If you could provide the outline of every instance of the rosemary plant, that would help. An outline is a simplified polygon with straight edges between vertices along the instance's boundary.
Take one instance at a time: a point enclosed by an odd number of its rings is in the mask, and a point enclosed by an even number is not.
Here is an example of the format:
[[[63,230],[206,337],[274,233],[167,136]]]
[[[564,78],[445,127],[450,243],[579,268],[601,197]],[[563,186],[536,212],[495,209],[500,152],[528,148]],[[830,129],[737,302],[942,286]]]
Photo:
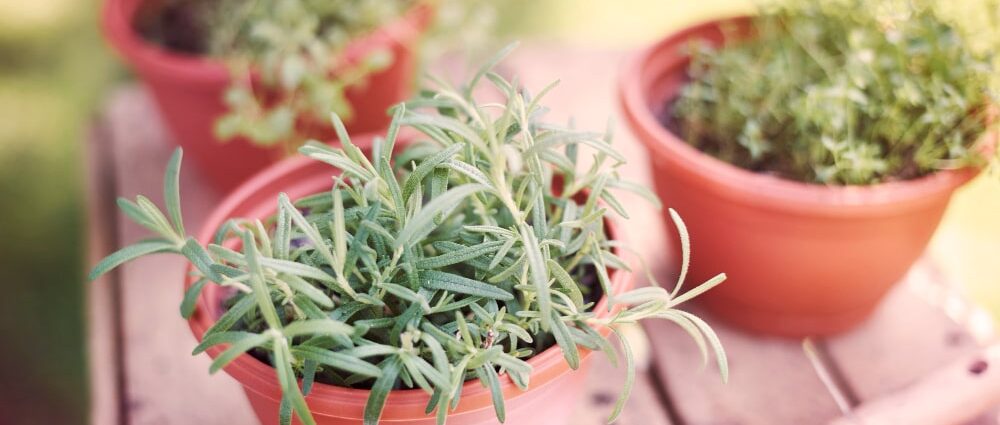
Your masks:
[[[223,139],[241,136],[264,146],[286,141],[297,147],[307,135],[297,133],[296,121],[324,123],[330,110],[348,118],[353,113],[345,97],[346,88],[359,83],[371,73],[392,64],[391,51],[375,51],[359,63],[350,66],[338,59],[352,40],[399,16],[415,4],[415,0],[275,0],[271,1],[235,0],[168,0],[145,12],[140,18],[140,30],[149,39],[177,50],[223,58],[231,63],[233,82],[223,98],[230,111],[217,122],[216,133]],[[251,71],[259,73],[261,87],[251,85]],[[332,64],[337,64],[337,73],[331,73]]]
[[[987,116],[996,102],[993,61],[999,45],[995,40],[973,47],[969,43],[982,32],[967,32],[949,22],[931,0],[895,1],[836,0],[832,1],[785,1],[767,6],[751,21],[754,35],[746,40],[734,35],[726,45],[718,49],[705,45],[693,46],[693,57],[688,72],[691,79],[673,105],[666,125],[675,126],[689,143],[723,160],[750,170],[772,173],[787,179],[828,184],[872,184],[889,180],[911,179],[942,169],[984,164],[985,158],[976,145],[992,122]],[[1000,23],[1000,4],[987,0],[982,15],[990,17],[994,35]]]
[[[683,264],[677,284],[669,291],[657,285],[614,294],[610,273],[630,273],[629,265],[618,255],[624,247],[609,237],[605,224],[611,214],[628,216],[612,189],[630,190],[657,201],[645,188],[620,180],[616,171],[625,160],[611,145],[611,135],[578,131],[542,121],[540,101],[551,85],[534,97],[486,67],[465,86],[456,89],[439,80],[421,97],[396,108],[392,125],[369,159],[352,142],[335,114],[333,122],[342,142],[341,149],[310,142],[300,152],[331,165],[332,189],[297,200],[279,195],[276,215],[265,220],[231,219],[218,231],[214,243],[204,246],[185,234],[177,190],[181,153],[178,149],[168,165],[165,182],[166,214],[144,197],[119,202],[126,215],[158,235],[113,253],[94,268],[92,278],[139,256],[163,252],[185,255],[200,277],[183,299],[182,314],[190,317],[201,288],[211,283],[236,289],[223,314],[193,352],[198,353],[221,343],[228,346],[210,365],[213,373],[246,352],[274,366],[283,391],[283,421],[288,424],[293,412],[307,425],[314,422],[304,399],[316,382],[370,390],[364,423],[377,423],[390,390],[419,387],[431,395],[427,409],[441,424],[460,401],[462,384],[475,378],[491,390],[498,420],[506,419],[499,376],[506,373],[519,388],[529,388],[532,366],[525,360],[555,345],[574,370],[581,362],[580,346],[602,351],[617,363],[618,353],[602,335],[617,325],[654,317],[675,322],[691,334],[706,357],[713,351],[722,375],[727,376],[726,357],[717,337],[703,320],[676,307],[725,280],[723,274],[681,294],[690,251],[684,223],[670,210],[682,237]],[[610,419],[618,416],[631,389],[635,371],[628,342],[621,338],[628,380]],[[401,127],[418,130],[425,138],[394,158],[390,157]],[[475,87],[488,81],[505,96],[501,103],[480,104],[472,96]],[[609,297],[609,314],[599,316],[594,308],[601,297]],[[589,154],[590,165],[582,167],[577,159]]]

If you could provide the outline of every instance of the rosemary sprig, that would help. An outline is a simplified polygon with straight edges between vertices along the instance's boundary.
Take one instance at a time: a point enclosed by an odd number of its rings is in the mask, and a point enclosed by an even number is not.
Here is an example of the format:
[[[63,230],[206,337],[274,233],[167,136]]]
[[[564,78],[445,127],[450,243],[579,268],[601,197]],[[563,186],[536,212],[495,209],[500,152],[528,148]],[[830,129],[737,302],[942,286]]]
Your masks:
[[[526,360],[557,344],[571,368],[581,364],[579,346],[602,351],[615,360],[618,355],[601,333],[613,332],[616,325],[651,318],[675,322],[691,333],[707,358],[713,350],[724,378],[727,373],[726,357],[717,337],[703,320],[677,309],[678,304],[722,282],[724,274],[681,294],[655,286],[613,294],[609,269],[630,273],[605,225],[608,217],[621,207],[610,190],[618,187],[656,198],[640,186],[620,181],[616,170],[624,164],[607,135],[572,130],[543,122],[541,100],[486,66],[466,86],[458,88],[439,82],[417,99],[399,106],[386,139],[377,139],[373,158],[365,157],[343,130],[340,149],[313,142],[300,149],[303,154],[335,166],[332,188],[294,202],[280,195],[276,215],[268,219],[231,221],[220,230],[216,243],[204,247],[183,236],[176,182],[181,157],[179,150],[167,169],[167,218],[141,197],[137,203],[121,201],[127,215],[160,236],[123,249],[96,266],[92,278],[128,260],[154,252],[180,253],[193,262],[203,281],[240,289],[226,304],[228,310],[206,334],[196,353],[218,344],[229,345],[211,364],[214,372],[247,351],[274,366],[284,392],[281,420],[288,424],[294,412],[306,425],[314,422],[303,397],[315,382],[370,389],[364,423],[377,424],[389,392],[398,388],[420,388],[432,396],[426,412],[436,412],[439,424],[456,405],[464,381],[478,379],[491,390],[498,420],[506,418],[498,376],[505,373],[521,388],[529,388],[532,368]],[[425,137],[395,160],[389,156],[400,126],[419,130]],[[617,418],[634,381],[634,362],[627,341],[622,338],[628,380],[610,420]],[[472,95],[476,84],[491,84],[504,95],[501,103],[480,104]],[[601,295],[621,309],[608,316],[593,310]],[[181,309],[187,316],[204,282],[192,286]],[[242,242],[239,252],[221,243],[235,238]],[[591,166],[578,167],[578,159],[589,152]],[[687,234],[677,214],[672,214],[682,236]],[[334,114],[334,128],[344,128]]]

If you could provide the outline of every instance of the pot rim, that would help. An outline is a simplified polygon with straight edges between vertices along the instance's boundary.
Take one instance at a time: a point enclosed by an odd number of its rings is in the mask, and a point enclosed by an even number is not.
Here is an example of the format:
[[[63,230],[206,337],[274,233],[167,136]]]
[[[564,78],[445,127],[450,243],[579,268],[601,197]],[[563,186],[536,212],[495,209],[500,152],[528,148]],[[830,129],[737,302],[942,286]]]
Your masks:
[[[231,217],[233,211],[244,205],[244,201],[286,175],[296,173],[313,166],[327,166],[331,172],[302,180],[304,185],[327,183],[330,175],[337,171],[331,165],[319,163],[308,157],[298,155],[282,161],[260,172],[228,195],[205,221],[197,239],[202,243],[210,242],[219,226]],[[359,419],[370,394],[370,390],[347,388],[316,382],[306,399],[314,415]],[[505,400],[510,400],[528,392],[540,388],[565,373],[572,372],[565,361],[561,349],[556,344],[526,361],[533,367],[528,391],[521,391],[506,373],[499,376]],[[274,368],[247,354],[243,354],[223,369],[247,390],[276,402],[275,394],[281,394]],[[425,418],[424,409],[431,397],[421,389],[394,390],[389,394],[382,420],[413,418],[412,413],[418,411]],[[463,384],[459,405],[450,414],[492,409],[491,392],[474,379]],[[208,313],[216,309],[207,287],[198,298],[196,312],[188,321],[195,338],[201,343],[205,331],[217,320]],[[622,270],[611,269],[612,293],[618,294],[628,290],[634,283],[632,274]],[[619,306],[608,312],[608,295],[604,295],[594,307],[597,317],[604,318],[618,311]],[[606,219],[606,231],[616,240],[628,242],[625,234],[612,219]],[[188,288],[195,282],[191,276],[192,266],[188,265],[184,289]],[[216,346],[205,351],[214,359],[223,351],[222,346]],[[581,366],[593,352],[580,346]],[[372,135],[353,138],[359,146],[368,143]],[[611,329],[602,328],[598,331],[606,338]],[[399,411],[391,411],[388,406],[392,406]]]
[[[953,170],[942,170],[914,179],[884,182],[872,185],[829,185],[806,183],[750,171],[718,159],[688,144],[679,136],[661,125],[651,110],[651,106],[676,95],[681,85],[669,89],[666,96],[655,93],[653,87],[667,76],[683,77],[690,57],[676,50],[692,39],[704,38],[705,33],[714,32],[723,24],[748,25],[748,16],[705,21],[671,34],[627,60],[619,77],[619,100],[623,112],[640,142],[651,152],[654,161],[662,161],[682,171],[687,180],[705,190],[728,197],[737,202],[767,209],[798,212],[803,214],[848,217],[897,214],[907,206],[922,207],[938,193],[949,193],[976,176],[981,169],[973,167]],[[996,131],[983,135],[986,146],[996,146]]]
[[[101,27],[106,39],[119,53],[137,68],[155,75],[185,81],[189,84],[202,85],[216,85],[229,82],[232,74],[226,64],[226,59],[214,57],[176,52],[145,40],[133,29],[133,19],[140,5],[147,0],[104,0],[101,12]],[[343,51],[342,56],[348,64],[361,60],[366,53],[375,49],[403,43],[407,40],[415,37],[425,29],[431,20],[432,8],[428,1],[420,0],[401,15],[379,26],[368,33],[360,35],[349,42]]]

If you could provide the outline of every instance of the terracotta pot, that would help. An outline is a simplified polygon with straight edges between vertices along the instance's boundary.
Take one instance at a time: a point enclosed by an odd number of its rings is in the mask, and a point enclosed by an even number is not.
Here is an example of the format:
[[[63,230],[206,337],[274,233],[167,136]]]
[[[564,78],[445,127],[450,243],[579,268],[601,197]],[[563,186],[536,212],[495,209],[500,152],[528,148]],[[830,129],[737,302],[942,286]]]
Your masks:
[[[744,170],[697,150],[661,125],[657,117],[665,116],[668,101],[677,95],[685,82],[688,59],[682,47],[696,38],[719,44],[724,38],[719,22],[710,22],[673,34],[630,60],[620,77],[620,101],[633,132],[649,151],[657,191],[665,204],[676,209],[688,224],[694,254],[690,278],[701,281],[722,270],[728,274],[728,281],[698,299],[717,316],[745,329],[790,337],[832,334],[849,329],[863,321],[922,253],[939,222],[953,192],[976,174],[977,170],[943,171],[917,179],[866,186],[828,186],[792,181]],[[746,33],[748,21],[739,18],[733,22]]]
[[[506,400],[507,424],[565,424],[584,391],[586,374],[592,353],[581,347],[582,365],[576,372],[570,369],[558,347],[553,347],[528,361],[534,367],[528,392],[519,390],[507,375],[501,375],[501,384]],[[332,175],[338,172],[329,165],[303,157],[294,157],[272,166],[244,184],[223,201],[206,222],[199,239],[203,244],[210,241],[218,227],[231,217],[263,218],[275,214],[277,194],[284,192],[294,199],[329,189]],[[264,424],[277,424],[281,392],[274,368],[248,355],[244,354],[223,370],[243,385],[246,394],[257,415]],[[361,424],[369,391],[316,383],[306,400],[316,420],[323,425]],[[449,415],[448,425],[497,424],[489,390],[476,381],[470,381],[463,386],[460,404]],[[435,424],[434,417],[424,413],[429,397],[424,391],[418,389],[393,391],[388,398],[382,418],[382,423],[424,425]],[[197,310],[188,323],[199,342],[204,333],[223,312],[221,304],[226,295],[225,290],[215,285],[207,285],[199,300]],[[613,292],[619,293],[631,287],[634,279],[630,273],[612,271]],[[608,316],[606,296],[595,306],[599,317]],[[207,350],[213,358],[223,351],[221,346]],[[621,238],[609,221],[608,233]]]
[[[103,30],[108,40],[135,70],[151,92],[167,126],[177,142],[195,162],[216,188],[225,191],[233,188],[255,173],[285,156],[284,148],[257,146],[242,138],[222,142],[214,136],[214,123],[227,109],[222,100],[223,93],[231,81],[231,72],[223,60],[174,52],[145,41],[133,26],[134,17],[144,0],[105,0],[102,13]],[[350,132],[367,132],[384,128],[390,120],[385,110],[409,97],[412,89],[416,64],[416,43],[430,21],[432,9],[425,3],[419,3],[403,16],[368,35],[354,41],[345,49],[344,63],[355,63],[371,52],[380,49],[391,51],[395,60],[388,68],[369,76],[366,82],[347,91],[347,98],[353,109],[353,119],[346,123]],[[332,132],[328,136],[318,135],[321,140],[334,140]]]

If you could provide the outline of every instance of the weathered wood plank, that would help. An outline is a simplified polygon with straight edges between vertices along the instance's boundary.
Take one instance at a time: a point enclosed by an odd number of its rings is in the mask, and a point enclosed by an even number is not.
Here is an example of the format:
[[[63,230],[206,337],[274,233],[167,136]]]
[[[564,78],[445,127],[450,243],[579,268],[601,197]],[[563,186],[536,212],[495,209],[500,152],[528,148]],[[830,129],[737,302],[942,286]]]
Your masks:
[[[256,422],[239,385],[225,374],[208,375],[209,358],[205,355],[193,357],[189,354],[196,343],[185,321],[179,315],[178,308],[182,295],[184,261],[178,257],[165,255],[145,258],[126,265],[121,269],[122,291],[121,320],[124,348],[123,368],[126,380],[124,394],[129,424],[252,424]],[[117,92],[107,112],[110,128],[110,137],[117,159],[114,172],[119,176],[117,191],[120,196],[146,195],[162,205],[162,181],[163,169],[174,147],[165,134],[149,98],[140,90],[128,89]],[[188,228],[197,229],[218,196],[200,184],[197,169],[189,164],[183,167],[181,181],[184,217]],[[147,231],[119,215],[121,241],[130,243],[147,236]]]
[[[965,301],[946,277],[941,275],[930,260],[925,259],[916,265],[868,321],[850,333],[828,339],[824,345],[831,358],[835,362],[851,392],[863,402],[872,401],[905,389],[922,377],[932,374],[958,359],[972,355],[980,350],[980,343],[973,338],[967,324],[954,320],[948,313],[957,318],[976,318],[976,307]],[[984,416],[973,423],[997,423],[996,414]],[[942,401],[949,390],[941,389]]]
[[[996,416],[977,414],[995,407],[1000,401],[1000,370],[996,367],[1000,362],[1000,345],[995,345],[958,359],[931,372],[914,383],[892,393],[864,403],[854,411],[851,418],[838,420],[830,425],[853,425],[859,423],[867,425],[892,425],[896,424],[919,425],[935,425],[965,423],[972,424],[997,424]]]
[[[684,420],[685,425],[712,424],[756,425],[791,424],[819,424],[839,416],[840,412],[802,351],[800,342],[747,334],[706,317],[716,330],[728,353],[730,365],[729,383],[723,383],[713,365],[703,371],[701,354],[685,332],[670,323],[660,322],[647,322],[645,328],[650,337],[657,363],[658,376],[664,383],[670,396],[672,406]]]
[[[117,335],[118,311],[118,281],[116,273],[85,284],[86,301],[88,365],[90,376],[90,423],[99,425],[120,423],[120,389],[121,379],[118,352],[120,342]],[[87,141],[87,190],[90,195],[87,199],[87,258],[89,264],[94,264],[106,253],[115,249],[116,242],[114,202],[114,178],[107,122],[102,120],[96,124]]]
[[[573,412],[572,418],[568,423],[576,425],[605,425],[617,399],[624,382],[623,368],[615,368],[603,357],[595,360],[588,379],[588,390],[585,397]],[[671,425],[667,411],[658,397],[649,375],[640,374],[637,378],[633,392],[616,425]]]

